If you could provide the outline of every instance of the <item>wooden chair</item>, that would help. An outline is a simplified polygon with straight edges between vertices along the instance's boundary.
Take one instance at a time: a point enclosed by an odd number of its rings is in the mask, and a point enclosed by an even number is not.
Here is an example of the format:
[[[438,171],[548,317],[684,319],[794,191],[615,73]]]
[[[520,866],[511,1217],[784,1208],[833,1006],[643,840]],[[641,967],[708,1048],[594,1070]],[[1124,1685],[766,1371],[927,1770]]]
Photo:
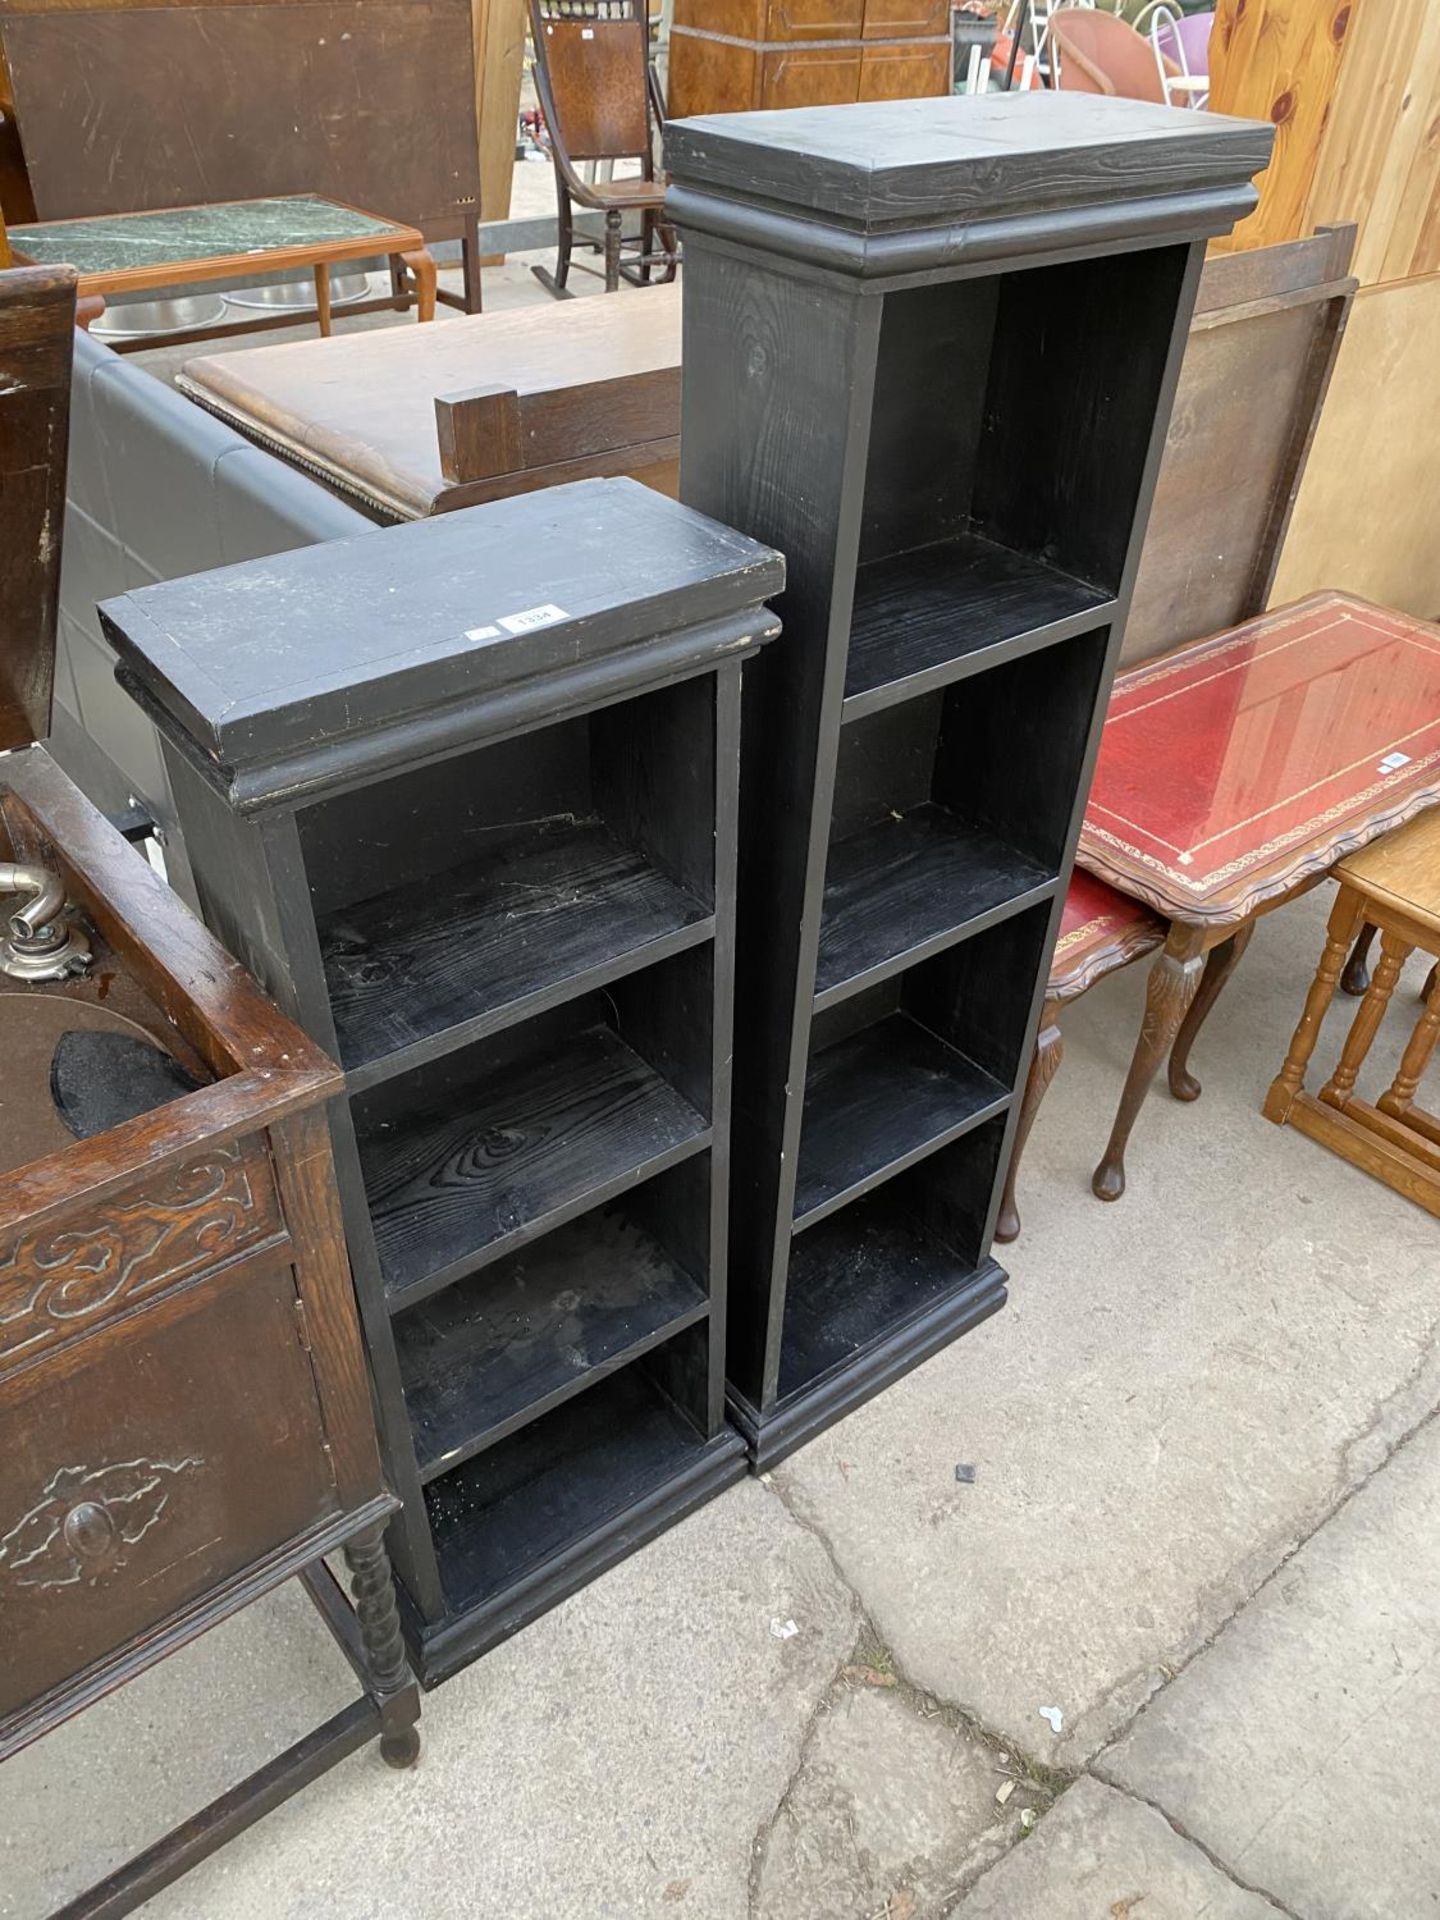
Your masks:
[[[674,278],[677,254],[673,232],[660,218],[665,189],[654,173],[654,135],[663,118],[658,87],[648,63],[648,21],[642,0],[529,0],[535,58],[533,73],[550,136],[558,202],[559,246],[555,272],[536,266],[535,275],[557,297],[572,297],[567,286],[574,246],[573,205],[604,211],[604,243],[580,242],[603,253],[606,292],[618,290],[621,275],[637,284],[649,282],[653,267],[662,264],[666,281]],[[586,181],[579,169],[583,163],[635,158],[641,162],[640,177]],[[642,214],[638,258],[623,262],[622,220],[627,212]]]
[[[1143,36],[1118,16],[1073,4],[1058,10],[1050,16],[1048,37],[1060,89],[1104,96],[1115,96],[1168,104],[1164,75],[1179,76],[1180,68],[1157,52]]]

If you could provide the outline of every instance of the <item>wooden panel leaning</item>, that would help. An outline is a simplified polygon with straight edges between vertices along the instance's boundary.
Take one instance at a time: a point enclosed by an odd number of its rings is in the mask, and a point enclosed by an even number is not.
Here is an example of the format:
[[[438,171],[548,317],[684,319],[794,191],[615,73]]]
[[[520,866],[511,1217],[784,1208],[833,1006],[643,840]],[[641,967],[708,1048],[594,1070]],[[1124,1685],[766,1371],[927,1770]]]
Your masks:
[[[0,1120],[0,1597],[0,1759],[7,1756],[291,1576],[306,1580],[364,1684],[366,1695],[84,1895],[67,1912],[125,1913],[325,1767],[376,1736],[393,1765],[415,1760],[418,1694],[405,1666],[382,1530],[396,1503],[384,1487],[322,1108],[340,1086],[338,1070],[273,1006],[33,739],[47,730],[75,282],[68,268],[0,273],[0,640],[7,665],[0,775],[0,1048],[7,1066]],[[333,1589],[323,1556],[342,1548],[354,1574],[358,1619]]]
[[[1440,1117],[1417,1104],[1417,1092],[1440,1039],[1440,963],[1429,969],[1419,1014],[1393,1080],[1373,1104],[1356,1093],[1357,1080],[1389,1006],[1403,966],[1417,950],[1440,961],[1440,811],[1430,811],[1393,834],[1341,862],[1334,872],[1339,886],[1321,959],[1283,1068],[1266,1095],[1263,1112],[1277,1124],[1294,1126],[1436,1215],[1440,1215]],[[1325,1016],[1333,1000],[1353,940],[1364,925],[1379,930],[1381,953],[1368,987],[1355,1012],[1335,1069],[1315,1097],[1303,1083]]]
[[[143,590],[102,608],[127,684],[159,727],[206,916],[347,1074],[330,1116],[389,1469],[405,1503],[393,1534],[407,1636],[428,1684],[443,1678],[744,1472],[743,1445],[724,1423],[723,1348],[740,670],[779,627],[761,603],[784,579],[779,556],[629,480],[591,480]]]
[[[763,1467],[1002,1305],[1006,1279],[989,1250],[1078,832],[1207,240],[1255,203],[1249,179],[1270,152],[1270,129],[1125,100],[1011,96],[730,115],[668,126],[669,208],[687,243],[681,497],[787,553],[786,640],[747,675],[745,711],[730,1335],[732,1412]],[[1127,314],[1125,350],[1115,350],[1114,313]]]

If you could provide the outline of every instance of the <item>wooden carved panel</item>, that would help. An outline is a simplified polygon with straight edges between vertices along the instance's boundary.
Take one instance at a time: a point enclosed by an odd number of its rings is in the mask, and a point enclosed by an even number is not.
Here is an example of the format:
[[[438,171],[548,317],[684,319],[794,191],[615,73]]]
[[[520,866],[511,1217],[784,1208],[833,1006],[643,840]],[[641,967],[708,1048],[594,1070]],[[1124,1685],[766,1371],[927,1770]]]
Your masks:
[[[51,1353],[88,1331],[107,1315],[160,1294],[281,1233],[282,1225],[267,1157],[252,1143],[217,1147],[169,1171],[136,1192],[124,1193],[61,1225],[21,1233],[0,1246],[0,1379],[37,1357]]]
[[[47,1589],[97,1583],[128,1565],[138,1545],[165,1520],[176,1480],[204,1466],[202,1459],[191,1457],[169,1462],[139,1458],[94,1466],[76,1465],[57,1469],[30,1508],[0,1534],[0,1593],[7,1587]]]

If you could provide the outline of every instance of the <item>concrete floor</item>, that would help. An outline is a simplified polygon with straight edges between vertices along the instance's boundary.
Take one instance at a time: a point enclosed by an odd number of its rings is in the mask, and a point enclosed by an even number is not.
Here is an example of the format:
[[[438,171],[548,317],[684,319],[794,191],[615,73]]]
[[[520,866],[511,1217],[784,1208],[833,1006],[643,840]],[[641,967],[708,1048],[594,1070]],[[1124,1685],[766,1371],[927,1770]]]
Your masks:
[[[1207,1091],[1195,1108],[1152,1095],[1135,1138],[1125,1201],[1103,1208],[1086,1189],[1139,1015],[1144,967],[1104,983],[1067,1015],[1067,1056],[1033,1139],[1010,1307],[795,1457],[764,1482],[745,1482],[426,1700],[422,1763],[403,1777],[358,1754],[152,1904],[155,1920],[415,1919],[420,1920],[929,1920],[1418,1920],[1440,1912],[1440,1294],[1435,1221],[1259,1112],[1317,953],[1328,888],[1264,922],[1196,1056]],[[286,1592],[209,1637],[0,1770],[0,1915],[38,1915],[341,1702],[349,1676],[302,1597]],[[1386,1032],[1394,1052],[1412,1007],[1398,1004]]]

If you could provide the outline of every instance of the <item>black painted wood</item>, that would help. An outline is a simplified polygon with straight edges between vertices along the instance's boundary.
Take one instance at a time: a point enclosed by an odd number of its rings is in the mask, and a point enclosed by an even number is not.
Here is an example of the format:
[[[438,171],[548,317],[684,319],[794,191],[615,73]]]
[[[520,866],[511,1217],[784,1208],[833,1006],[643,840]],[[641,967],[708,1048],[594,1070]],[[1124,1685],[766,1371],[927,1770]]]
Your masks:
[[[585,484],[455,515],[439,541],[388,532],[126,597],[109,610],[129,685],[158,725],[207,912],[311,1034],[344,1054],[348,1087],[329,1117],[388,1473],[405,1502],[394,1531],[406,1639],[424,1682],[434,1684],[678,1519],[744,1471],[743,1443],[724,1424],[726,1229],[741,667],[779,627],[759,598],[781,581],[779,555],[629,483]],[[559,610],[505,638],[459,631],[533,605]]]
[[[981,828],[972,827],[945,808],[926,801],[909,813],[896,814],[833,845],[826,864],[821,932],[815,978],[815,1007],[817,1011],[994,923],[999,918],[1048,896],[1055,886],[1055,873]]]
[[[667,129],[668,212],[687,236],[681,498],[787,552],[786,642],[747,674],[743,745],[736,1093],[729,1322],[730,1406],[762,1468],[999,1307],[1005,1278],[988,1256],[995,1207],[1133,578],[1206,238],[1248,211],[1274,135],[1267,127],[1114,100],[1049,95],[872,104],[672,123]]]
[[[677,951],[714,932],[709,909],[597,821],[559,821],[509,845],[498,856],[464,864],[438,881],[418,881],[326,917],[319,930],[342,1064],[353,1069],[388,1058],[391,1069],[411,1062],[420,1043],[444,1035],[457,1045],[570,993],[580,993]]]
[[[1021,651],[1052,644],[1085,626],[1104,624],[1114,605],[1108,593],[978,535],[966,532],[934,546],[869,562],[858,570],[846,674],[844,717],[847,721],[934,688]]]
[[[618,1205],[565,1226],[477,1277],[436,1295],[397,1319],[396,1339],[423,1480],[448,1470],[707,1313],[706,1287],[676,1263],[659,1243]]]
[[[562,1409],[535,1422],[426,1488],[445,1590],[457,1612],[492,1602],[540,1562],[565,1553],[604,1523],[615,1524],[704,1450],[704,1438],[649,1376],[645,1360],[600,1382]]]
[[[903,1012],[898,1012],[823,1050],[812,1061],[805,1088],[805,1116],[794,1210],[797,1233],[1008,1106],[1012,1090]]]
[[[596,1025],[497,1068],[487,1057],[424,1091],[418,1103],[367,1110],[359,1117],[359,1151],[377,1250],[392,1306],[444,1285],[557,1225],[636,1177],[659,1170],[709,1141],[707,1122],[662,1075],[608,1027]]]

